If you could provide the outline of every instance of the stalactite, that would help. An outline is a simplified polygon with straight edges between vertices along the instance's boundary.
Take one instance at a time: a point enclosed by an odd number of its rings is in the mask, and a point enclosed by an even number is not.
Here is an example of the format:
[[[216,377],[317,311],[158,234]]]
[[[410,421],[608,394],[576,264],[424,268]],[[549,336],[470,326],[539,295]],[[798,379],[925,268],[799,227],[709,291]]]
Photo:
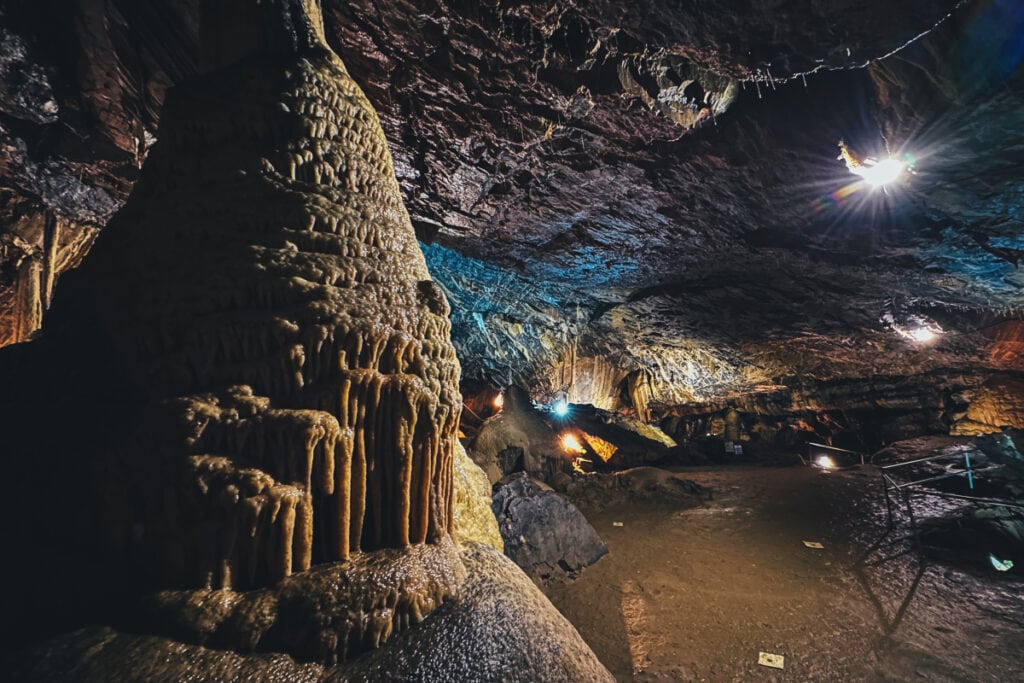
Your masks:
[[[38,258],[29,258],[24,261],[17,278],[15,298],[15,323],[16,331],[13,338],[20,340],[28,339],[32,333],[40,328],[43,312],[42,277],[43,266]]]
[[[58,217],[52,213],[48,213],[44,222],[43,245],[43,281],[41,286],[42,302],[43,307],[48,308],[51,301],[56,275],[58,249],[60,240],[60,223]]]

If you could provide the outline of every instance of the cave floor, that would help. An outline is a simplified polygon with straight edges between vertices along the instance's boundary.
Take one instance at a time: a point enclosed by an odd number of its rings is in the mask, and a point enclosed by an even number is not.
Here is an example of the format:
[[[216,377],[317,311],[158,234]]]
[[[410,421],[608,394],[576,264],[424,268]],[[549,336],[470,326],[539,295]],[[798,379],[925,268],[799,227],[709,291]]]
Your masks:
[[[617,679],[625,681],[869,680],[990,681],[1024,680],[1024,577],[1019,569],[997,573],[981,558],[959,567],[922,558],[909,543],[909,527],[903,524],[888,536],[880,478],[872,467],[828,474],[802,467],[728,467],[679,470],[715,493],[702,507],[683,509],[657,504],[616,504],[587,516],[611,549],[608,555],[571,582],[547,587],[551,601],[567,616]],[[757,663],[759,651],[785,655],[785,671],[769,669]],[[824,550],[806,548],[803,540],[822,542]]]

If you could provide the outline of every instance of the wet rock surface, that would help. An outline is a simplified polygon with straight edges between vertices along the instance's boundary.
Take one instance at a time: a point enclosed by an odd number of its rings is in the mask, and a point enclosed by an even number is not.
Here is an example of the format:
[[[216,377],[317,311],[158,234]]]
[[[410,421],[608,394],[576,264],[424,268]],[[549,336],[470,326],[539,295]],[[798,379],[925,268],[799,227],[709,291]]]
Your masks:
[[[262,654],[248,655],[191,645],[167,639],[120,632],[107,628],[93,627],[64,635],[28,650],[3,655],[0,661],[11,681],[172,682],[187,680],[279,680],[320,682],[417,680],[440,681],[509,681],[563,683],[578,681],[608,682],[614,680],[576,631],[514,564],[492,548],[472,544],[461,552],[469,574],[458,596],[444,604],[417,628],[401,634],[382,648],[337,668],[300,663],[285,655]]]
[[[542,582],[575,576],[580,570],[595,563],[608,552],[607,547],[580,511],[567,499],[549,488],[531,480],[526,474],[519,474],[497,487],[493,495],[492,505],[505,546],[505,553],[530,576]]]
[[[503,551],[503,543],[491,505],[491,483],[486,473],[469,458],[461,444],[457,444],[453,470],[453,482],[455,502],[454,511],[454,536],[461,542],[474,542],[492,546],[499,551]]]

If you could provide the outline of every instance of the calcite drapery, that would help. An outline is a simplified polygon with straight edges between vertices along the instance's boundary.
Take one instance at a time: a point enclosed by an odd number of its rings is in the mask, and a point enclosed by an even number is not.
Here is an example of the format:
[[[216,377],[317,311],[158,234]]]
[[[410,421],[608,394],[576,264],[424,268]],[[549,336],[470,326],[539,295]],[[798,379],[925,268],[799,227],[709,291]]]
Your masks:
[[[173,90],[167,99],[159,137],[127,206],[110,222],[86,263],[56,300],[49,325],[66,345],[77,338],[102,339],[114,373],[131,389],[125,399],[147,405],[138,425],[123,424],[124,437],[100,458],[110,540],[160,573],[165,585],[252,588],[272,585],[315,562],[346,561],[353,553],[418,544],[447,544],[453,523],[452,465],[461,400],[458,389],[459,368],[450,339],[447,301],[430,278],[400,195],[387,146],[375,113],[340,61],[324,44],[314,0],[240,1],[227,4],[256,17],[251,33],[212,60],[217,70]],[[365,581],[389,594],[389,626],[359,623],[359,608],[340,607],[342,627],[335,653],[344,657],[426,612],[455,590],[464,573],[454,552],[438,552],[429,597],[383,582]],[[351,570],[377,565],[360,561]]]

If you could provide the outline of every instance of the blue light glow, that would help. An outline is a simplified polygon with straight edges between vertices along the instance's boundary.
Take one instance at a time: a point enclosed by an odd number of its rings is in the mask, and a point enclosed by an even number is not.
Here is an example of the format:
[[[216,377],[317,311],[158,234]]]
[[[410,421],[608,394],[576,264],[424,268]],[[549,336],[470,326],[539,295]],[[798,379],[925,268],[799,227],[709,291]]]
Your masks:
[[[564,417],[568,414],[569,410],[569,406],[564,400],[560,400],[554,404],[553,409],[554,414],[558,417]]]

